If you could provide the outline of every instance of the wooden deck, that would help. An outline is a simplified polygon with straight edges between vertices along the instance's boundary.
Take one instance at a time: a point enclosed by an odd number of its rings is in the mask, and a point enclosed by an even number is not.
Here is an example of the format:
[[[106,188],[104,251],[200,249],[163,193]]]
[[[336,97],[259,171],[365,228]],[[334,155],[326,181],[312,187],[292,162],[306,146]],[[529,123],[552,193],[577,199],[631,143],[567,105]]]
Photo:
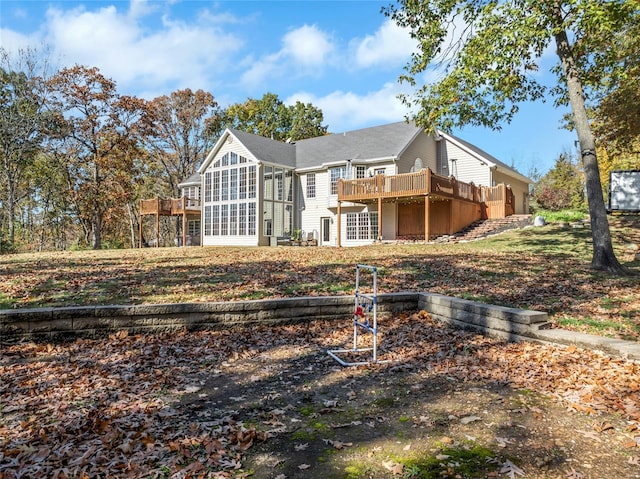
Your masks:
[[[394,175],[376,175],[375,177],[351,180],[338,179],[338,231],[340,231],[341,210],[343,202],[378,205],[379,231],[382,231],[382,204],[392,202],[399,204],[398,235],[401,228],[406,229],[408,234],[428,239],[445,234],[452,234],[481,219],[494,218],[503,218],[514,213],[514,196],[510,188],[503,184],[492,187],[480,186],[435,174],[428,168],[418,172]],[[339,247],[341,242],[338,235]]]
[[[176,216],[185,214],[188,215],[199,215],[201,210],[200,202],[201,201],[185,197],[180,198],[171,198],[165,199],[161,198],[149,199],[148,200],[142,199],[140,202],[140,215]]]
[[[435,174],[428,168],[415,173],[392,175],[379,175],[369,178],[350,180],[340,179],[338,183],[338,201],[348,201],[360,203],[372,203],[380,199],[387,199],[396,200],[400,198],[420,197],[428,195],[445,199],[459,199],[479,203],[483,201],[483,187],[458,181],[453,177],[446,177]]]
[[[200,200],[193,199],[186,197],[181,198],[174,198],[162,199],[164,198],[144,199],[140,200],[139,217],[139,247],[142,248],[142,217],[148,215],[155,215],[156,246],[159,246],[160,236],[160,216],[182,216],[182,245],[187,245],[187,217],[194,215],[200,217],[201,211]]]

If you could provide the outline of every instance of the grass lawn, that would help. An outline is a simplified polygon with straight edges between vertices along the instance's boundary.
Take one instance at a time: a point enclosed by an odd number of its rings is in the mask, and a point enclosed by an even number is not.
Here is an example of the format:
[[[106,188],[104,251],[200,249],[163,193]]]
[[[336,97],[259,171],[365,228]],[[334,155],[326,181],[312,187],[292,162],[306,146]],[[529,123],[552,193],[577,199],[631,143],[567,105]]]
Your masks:
[[[25,342],[0,345],[0,478],[53,477],[293,479],[484,478],[639,478],[640,474],[640,364],[583,349],[525,342],[512,343],[445,326],[424,312],[406,312],[387,319],[380,343],[384,363],[344,369],[326,354],[327,349],[347,346],[353,333],[347,317],[341,326],[330,322],[135,336],[121,331],[101,339],[81,339],[53,344]],[[549,226],[516,231],[473,243],[382,245],[363,248],[185,248],[48,253],[0,257],[0,302],[4,308],[123,303],[157,303],[353,293],[355,263],[378,265],[380,291],[424,290],[493,303],[549,311],[554,322],[564,327],[637,340],[640,335],[640,289],[638,277],[616,278],[589,270],[590,238],[588,230]],[[640,265],[630,244],[640,244],[639,230],[619,219],[612,223],[618,258],[636,271]]]
[[[355,263],[370,264],[379,267],[379,292],[428,291],[500,305],[548,311],[553,322],[565,328],[628,339],[640,339],[640,285],[637,277],[618,278],[590,270],[591,238],[589,228],[579,229],[550,226],[518,230],[475,242],[455,244],[387,244],[354,248],[284,247],[203,247],[59,252],[0,256],[0,309],[82,305],[192,302],[274,298],[311,295],[353,294]],[[621,262],[637,272],[640,262],[630,244],[640,244],[640,231],[637,218],[632,221],[622,218],[612,220],[612,234],[617,255]]]

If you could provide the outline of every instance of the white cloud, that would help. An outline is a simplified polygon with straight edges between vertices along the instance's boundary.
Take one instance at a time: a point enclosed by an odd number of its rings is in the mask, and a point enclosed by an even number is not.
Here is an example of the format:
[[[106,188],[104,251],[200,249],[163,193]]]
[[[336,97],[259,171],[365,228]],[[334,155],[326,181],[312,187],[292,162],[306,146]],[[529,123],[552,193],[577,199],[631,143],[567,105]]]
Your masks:
[[[161,86],[173,88],[206,88],[210,83],[210,79],[241,45],[241,41],[233,35],[223,32],[215,26],[207,23],[174,21],[166,14],[162,19],[162,27],[150,33],[146,29],[142,18],[155,10],[144,1],[131,2],[129,12],[120,13],[114,5],[91,11],[82,8],[77,8],[65,11],[55,8],[48,9],[45,41],[53,46],[66,65],[76,63],[98,67],[104,75],[113,78],[120,87],[134,87],[141,89],[154,90]]]
[[[305,24],[301,27],[288,32],[282,39],[282,48],[277,52],[263,57],[252,62],[250,68],[242,76],[243,83],[250,86],[261,85],[267,78],[280,77],[292,74],[297,76],[310,74],[316,75],[323,69],[335,48],[330,36],[314,25],[310,26]]]
[[[14,30],[0,28],[0,46],[8,52],[12,52],[14,53],[27,48],[36,46],[41,43],[36,35],[26,35],[13,31]]]
[[[128,15],[131,18],[137,18],[142,17],[152,12],[156,9],[158,5],[152,5],[146,0],[130,0],[130,3]]]
[[[410,30],[399,27],[393,20],[389,19],[383,23],[379,29],[372,35],[367,35],[364,39],[352,41],[352,46],[356,52],[354,52],[356,65],[360,67],[384,66],[395,67],[406,63],[417,47],[416,41],[410,37]]]
[[[298,101],[305,103],[311,103],[323,111],[324,119],[331,132],[345,131],[364,126],[381,124],[389,122],[402,121],[408,112],[406,108],[396,96],[402,92],[402,87],[396,83],[384,83],[382,89],[362,94],[358,94],[351,91],[336,91],[324,96],[318,96],[305,92],[300,92],[292,95],[284,101],[288,104],[292,104]]]
[[[334,47],[328,35],[320,30],[315,26],[305,25],[287,33],[283,39],[283,53],[297,64],[307,66],[322,66],[325,62],[327,58],[332,52]]]

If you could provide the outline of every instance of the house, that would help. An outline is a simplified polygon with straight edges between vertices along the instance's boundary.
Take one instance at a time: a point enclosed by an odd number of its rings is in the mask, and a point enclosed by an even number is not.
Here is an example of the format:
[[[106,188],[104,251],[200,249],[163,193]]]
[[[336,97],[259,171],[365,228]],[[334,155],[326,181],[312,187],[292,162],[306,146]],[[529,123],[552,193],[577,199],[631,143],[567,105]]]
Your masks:
[[[404,122],[390,124],[293,142],[282,142],[231,129],[224,132],[194,176],[181,184],[184,196],[200,205],[202,227],[197,226],[197,216],[183,218],[185,233],[201,231],[201,245],[276,245],[279,239],[292,237],[301,232],[304,239],[312,239],[320,245],[341,246],[365,245],[380,240],[412,239],[422,240],[444,234],[451,234],[484,217],[501,217],[528,212],[529,179],[475,146],[442,131],[428,136],[420,127]]]

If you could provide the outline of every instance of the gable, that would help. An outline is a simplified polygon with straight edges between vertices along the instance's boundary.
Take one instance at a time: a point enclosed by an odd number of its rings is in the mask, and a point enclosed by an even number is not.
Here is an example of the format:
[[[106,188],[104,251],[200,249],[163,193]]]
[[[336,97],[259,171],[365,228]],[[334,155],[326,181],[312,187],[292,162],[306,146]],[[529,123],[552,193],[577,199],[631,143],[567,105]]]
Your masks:
[[[487,166],[489,168],[495,170],[499,170],[502,174],[528,184],[532,183],[532,180],[511,167],[502,162],[480,148],[453,135],[439,131],[438,133],[449,143],[453,145],[467,154],[467,158],[472,158],[478,161],[478,168]]]
[[[220,157],[227,152],[234,152],[258,163],[266,163],[295,168],[295,145],[273,140],[237,130],[231,129],[227,129],[216,143],[197,172],[201,174],[210,166],[211,162]]]

